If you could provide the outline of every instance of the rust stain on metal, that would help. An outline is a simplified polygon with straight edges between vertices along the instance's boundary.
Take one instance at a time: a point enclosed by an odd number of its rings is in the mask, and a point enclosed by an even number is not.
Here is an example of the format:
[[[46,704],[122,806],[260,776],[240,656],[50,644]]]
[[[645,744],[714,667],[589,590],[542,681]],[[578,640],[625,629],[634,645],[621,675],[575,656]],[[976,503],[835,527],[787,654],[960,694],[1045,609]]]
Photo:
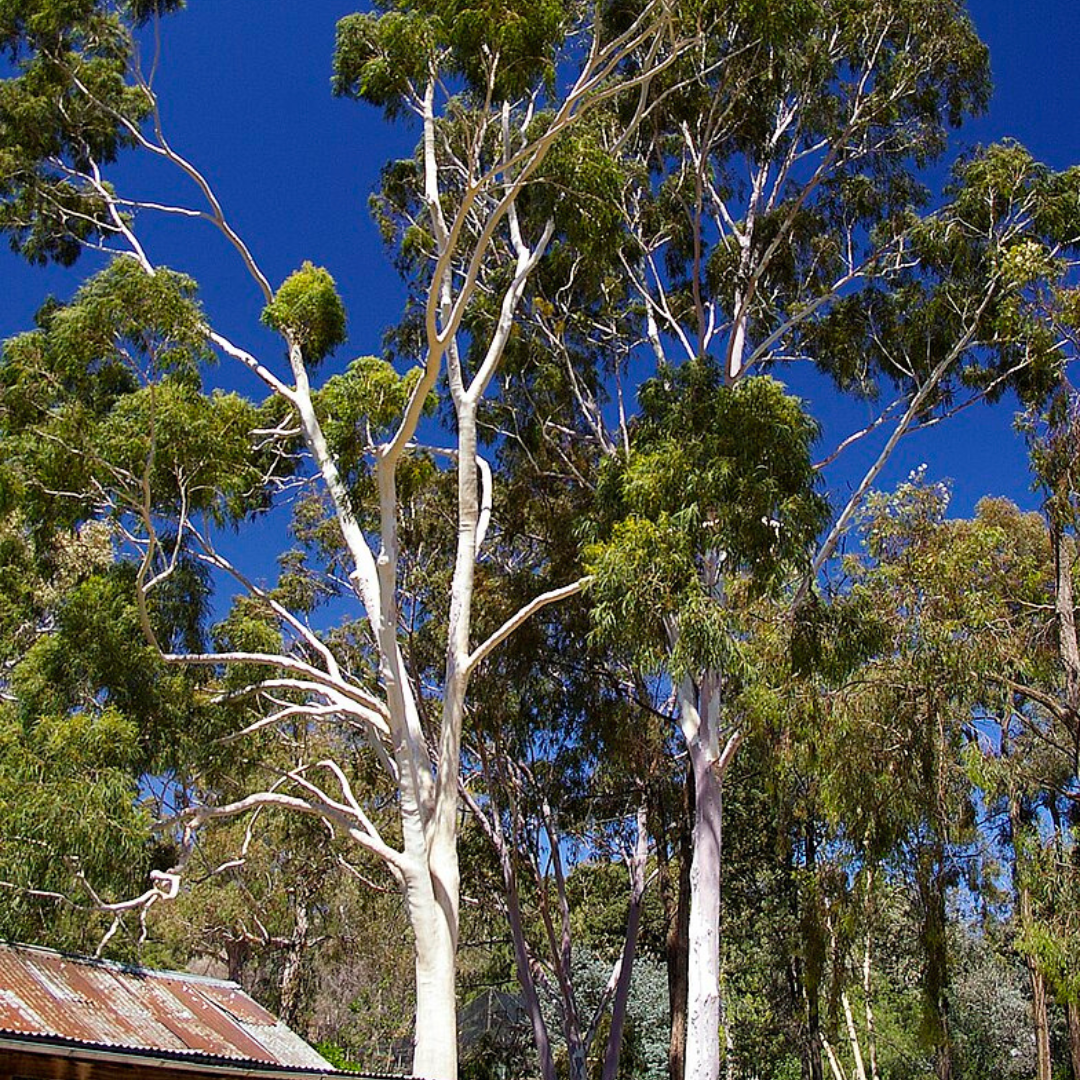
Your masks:
[[[168,987],[169,991],[192,1011],[208,1044],[229,1045],[233,1047],[233,1052],[239,1052],[242,1056],[273,1063],[275,1058],[267,1048],[250,1036],[226,1013],[201,994],[202,987],[196,987],[174,980]]]
[[[181,973],[161,972],[69,956],[43,949],[0,945],[0,1031],[58,1036],[100,1046],[174,1051],[283,1066],[311,1067],[313,1061],[327,1065],[314,1051],[232,983]]]

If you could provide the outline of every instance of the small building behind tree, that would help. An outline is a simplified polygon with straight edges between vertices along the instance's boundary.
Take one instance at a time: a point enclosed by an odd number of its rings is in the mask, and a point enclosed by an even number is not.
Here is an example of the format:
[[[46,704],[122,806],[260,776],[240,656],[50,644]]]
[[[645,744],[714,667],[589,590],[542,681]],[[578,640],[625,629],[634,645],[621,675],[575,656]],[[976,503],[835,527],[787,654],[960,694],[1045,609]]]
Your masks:
[[[232,982],[193,974],[155,970],[61,953],[42,948],[0,943],[0,1080],[200,1080],[215,1077],[225,1080],[315,1080],[338,1071],[308,1044]]]

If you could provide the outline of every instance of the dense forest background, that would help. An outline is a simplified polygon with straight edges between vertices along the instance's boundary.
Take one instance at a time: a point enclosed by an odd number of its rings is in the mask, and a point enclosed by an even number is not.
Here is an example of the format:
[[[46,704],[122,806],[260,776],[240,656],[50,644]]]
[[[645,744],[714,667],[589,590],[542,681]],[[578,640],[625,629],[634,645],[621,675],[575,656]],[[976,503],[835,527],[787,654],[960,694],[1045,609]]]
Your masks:
[[[1080,1079],[1080,639],[1076,625],[1080,402],[1070,378],[1080,327],[1080,169],[1043,164],[1013,138],[958,149],[956,131],[991,102],[990,60],[964,5],[951,0],[527,3],[407,0],[335,15],[317,93],[382,116],[371,217],[399,279],[392,287],[312,235],[285,247],[267,173],[246,201],[237,173],[207,167],[171,136],[170,33],[191,16],[177,0],[0,0],[0,228],[44,282],[34,316],[0,354],[0,937],[236,979],[341,1065],[435,1076],[709,1080]],[[1024,457],[1025,476],[985,458],[971,471],[956,444],[919,442],[989,415]],[[251,125],[290,177],[307,169],[300,128],[272,109]],[[950,506],[954,475],[986,496],[958,517]],[[337,193],[329,218],[342,226],[367,193]],[[245,133],[222,136],[243,166]],[[920,444],[948,448],[915,469]]]

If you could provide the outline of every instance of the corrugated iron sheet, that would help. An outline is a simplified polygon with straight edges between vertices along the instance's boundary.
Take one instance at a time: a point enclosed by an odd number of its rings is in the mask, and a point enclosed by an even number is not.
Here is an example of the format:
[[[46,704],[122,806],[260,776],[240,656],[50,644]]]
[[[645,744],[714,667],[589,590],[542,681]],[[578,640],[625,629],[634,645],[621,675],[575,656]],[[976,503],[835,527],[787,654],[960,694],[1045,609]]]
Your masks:
[[[0,944],[0,1032],[58,1036],[97,1046],[188,1053],[278,1066],[333,1071],[331,1066],[306,1043],[230,982],[181,973],[156,971],[70,956],[43,949]]]
[[[327,1062],[312,1047],[301,1041],[301,1046],[296,1046],[297,1036],[280,1020],[268,1026],[260,1027],[260,1040],[277,1055],[289,1057],[294,1066],[310,1069],[327,1069]]]

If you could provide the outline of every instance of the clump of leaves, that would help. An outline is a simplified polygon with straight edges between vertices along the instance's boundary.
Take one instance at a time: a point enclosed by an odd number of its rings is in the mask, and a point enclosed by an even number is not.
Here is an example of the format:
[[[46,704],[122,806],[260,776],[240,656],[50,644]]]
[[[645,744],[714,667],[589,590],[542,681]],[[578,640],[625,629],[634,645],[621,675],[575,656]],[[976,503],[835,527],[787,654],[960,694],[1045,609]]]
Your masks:
[[[305,261],[301,268],[287,278],[263,312],[261,321],[301,347],[306,362],[316,365],[346,340],[346,319],[344,307],[337,292],[335,281],[328,271]]]
[[[787,394],[780,383],[763,375],[726,387],[717,364],[705,357],[674,370],[666,368],[639,393],[642,409],[629,454],[606,464],[599,488],[599,534],[585,553],[594,580],[594,625],[600,638],[635,641],[647,664],[665,655],[668,620],[677,619],[691,637],[700,632],[701,640],[685,645],[710,663],[728,651],[728,641],[712,616],[724,606],[721,582],[741,580],[751,595],[772,592],[792,568],[804,565],[812,542],[827,519],[828,503],[818,492],[809,452],[818,429],[798,399]]]

